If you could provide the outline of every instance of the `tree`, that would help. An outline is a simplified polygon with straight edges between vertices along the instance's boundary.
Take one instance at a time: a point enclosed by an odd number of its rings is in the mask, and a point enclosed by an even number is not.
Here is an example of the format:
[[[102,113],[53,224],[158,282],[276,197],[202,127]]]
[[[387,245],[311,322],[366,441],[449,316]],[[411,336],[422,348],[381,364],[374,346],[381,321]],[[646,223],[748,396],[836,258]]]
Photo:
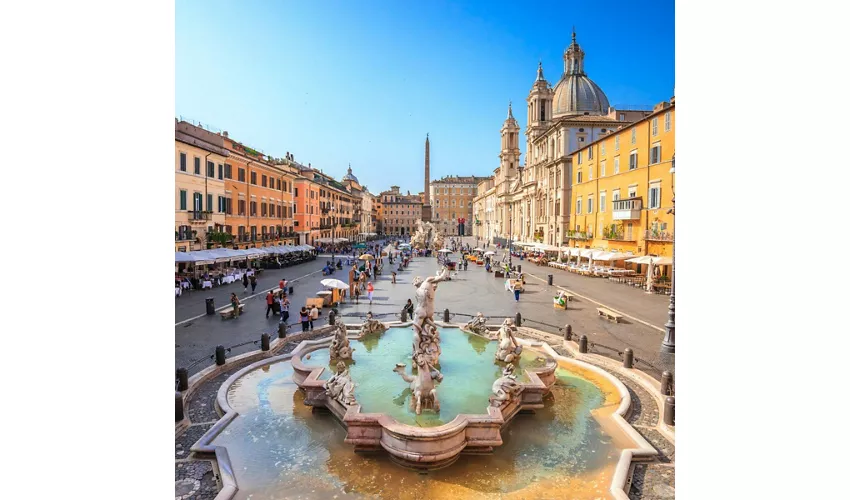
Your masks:
[[[216,243],[222,246],[224,246],[234,239],[233,235],[225,232],[217,231],[210,231],[205,234],[205,242],[207,248],[212,248],[213,244]]]

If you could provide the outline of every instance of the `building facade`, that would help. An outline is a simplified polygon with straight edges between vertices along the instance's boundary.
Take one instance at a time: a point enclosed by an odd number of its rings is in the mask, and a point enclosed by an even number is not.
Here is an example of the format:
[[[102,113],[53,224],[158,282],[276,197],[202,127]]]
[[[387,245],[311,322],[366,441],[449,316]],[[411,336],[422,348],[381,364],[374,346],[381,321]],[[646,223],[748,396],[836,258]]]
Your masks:
[[[476,195],[473,201],[473,224],[472,222],[473,234],[477,240],[491,243],[496,225],[495,206],[496,208],[495,183],[493,177],[487,177],[479,181],[476,190]]]
[[[289,244],[295,244],[293,208],[295,172],[287,165],[267,157],[263,154],[230,138],[227,132],[222,132],[223,141],[230,155],[224,167],[226,223],[226,232],[234,236],[233,247],[238,249]]]
[[[571,211],[570,198],[572,172],[569,157],[571,152],[649,115],[649,110],[617,110],[610,106],[607,97],[599,86],[589,79],[584,69],[584,52],[578,44],[573,31],[572,42],[563,54],[564,70],[556,86],[552,87],[544,77],[542,64],[538,64],[537,75],[527,98],[526,155],[524,166],[519,166],[518,125],[509,106],[508,117],[501,130],[502,146],[500,166],[495,170],[497,227],[495,238],[502,243],[509,238],[515,241],[544,243],[552,245],[566,244]]]
[[[567,234],[569,245],[584,248],[596,248],[642,255],[672,256],[673,234],[673,215],[667,212],[673,208],[674,189],[672,168],[675,151],[675,97],[669,101],[658,104],[650,115],[605,137],[587,144],[570,155],[573,173],[571,204],[573,208]]]
[[[383,230],[383,234],[394,236],[410,236],[416,231],[416,222],[422,218],[422,198],[417,195],[410,195],[409,191],[406,196],[400,192],[399,186],[391,186],[390,190],[381,193],[381,203]]]
[[[432,222],[443,234],[451,236],[473,236],[473,201],[477,193],[477,185],[484,177],[468,176],[449,176],[430,182],[430,198],[432,206]]]
[[[223,200],[225,196],[224,165],[229,155],[220,136],[184,121],[175,121],[175,251],[187,251],[200,250],[222,246],[209,238],[210,233],[224,231],[226,223]]]

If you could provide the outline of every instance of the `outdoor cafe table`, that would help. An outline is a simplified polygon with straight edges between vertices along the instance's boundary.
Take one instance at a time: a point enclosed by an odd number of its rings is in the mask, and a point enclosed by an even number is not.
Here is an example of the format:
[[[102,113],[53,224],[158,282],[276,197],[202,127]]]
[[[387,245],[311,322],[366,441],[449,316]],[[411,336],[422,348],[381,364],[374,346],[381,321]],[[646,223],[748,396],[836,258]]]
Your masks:
[[[210,290],[213,286],[211,281],[209,280],[205,280],[202,285],[202,289],[210,288]]]

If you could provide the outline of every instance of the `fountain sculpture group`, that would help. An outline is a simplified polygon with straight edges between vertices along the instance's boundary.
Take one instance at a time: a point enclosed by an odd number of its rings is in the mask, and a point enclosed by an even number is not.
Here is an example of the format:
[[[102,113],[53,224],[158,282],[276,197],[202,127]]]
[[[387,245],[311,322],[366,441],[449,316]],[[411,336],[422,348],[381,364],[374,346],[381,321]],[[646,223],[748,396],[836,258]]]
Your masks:
[[[522,346],[518,344],[514,336],[516,328],[510,318],[506,318],[499,330],[499,346],[495,356],[496,361],[511,363],[518,360],[522,350]]]

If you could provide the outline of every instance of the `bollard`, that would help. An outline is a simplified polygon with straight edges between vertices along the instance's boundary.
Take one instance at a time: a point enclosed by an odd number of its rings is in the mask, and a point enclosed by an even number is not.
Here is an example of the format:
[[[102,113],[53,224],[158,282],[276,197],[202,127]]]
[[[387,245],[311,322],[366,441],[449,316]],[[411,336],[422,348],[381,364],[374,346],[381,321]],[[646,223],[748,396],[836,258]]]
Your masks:
[[[661,378],[661,384],[660,391],[662,395],[669,395],[670,390],[669,390],[672,379],[672,373],[668,371],[663,371]]]
[[[407,309],[403,309],[401,313],[400,321],[404,323],[405,322],[407,322]]]
[[[522,267],[521,265],[517,265],[517,273],[521,273],[522,271]]]
[[[175,422],[181,422],[184,418],[184,412],[183,397],[180,392],[176,392],[175,399]]]
[[[281,321],[278,325],[278,338],[282,339],[286,337],[286,334],[287,324]]]
[[[571,325],[567,324],[565,328],[565,332],[564,337],[566,341],[571,341],[572,335],[572,329]]]
[[[665,398],[664,413],[664,423],[670,426],[675,426],[675,399],[672,395]]]
[[[450,312],[448,308],[445,308],[443,316],[444,316],[443,320],[445,323],[449,323],[450,321]]]
[[[522,323],[522,317],[520,313],[518,312],[516,313],[515,322],[515,326],[520,327]]]
[[[287,294],[292,295],[294,294],[294,286],[290,286],[289,289],[289,293]]]
[[[587,344],[588,340],[586,335],[581,335],[579,341],[579,352],[582,353],[587,353],[588,349]]]
[[[269,351],[270,349],[270,337],[268,333],[263,333],[261,336],[261,350],[264,351]]]
[[[623,367],[625,368],[629,368],[629,369],[633,368],[633,352],[631,348],[627,348],[624,350],[624,354]]]
[[[547,282],[548,286],[552,286],[553,284],[553,276],[552,274],[548,274],[547,277]]]
[[[176,370],[176,374],[178,381],[178,386],[177,390],[182,392],[189,388],[189,379],[188,370],[184,368],[180,368]]]
[[[209,297],[205,299],[206,307],[206,315],[214,315],[215,313],[214,298],[210,297]]]
[[[215,359],[216,365],[220,366],[225,364],[225,349],[222,345],[218,345],[215,350]]]
[[[337,323],[336,322],[336,313],[332,308],[331,311],[328,315],[328,324],[332,326]]]

